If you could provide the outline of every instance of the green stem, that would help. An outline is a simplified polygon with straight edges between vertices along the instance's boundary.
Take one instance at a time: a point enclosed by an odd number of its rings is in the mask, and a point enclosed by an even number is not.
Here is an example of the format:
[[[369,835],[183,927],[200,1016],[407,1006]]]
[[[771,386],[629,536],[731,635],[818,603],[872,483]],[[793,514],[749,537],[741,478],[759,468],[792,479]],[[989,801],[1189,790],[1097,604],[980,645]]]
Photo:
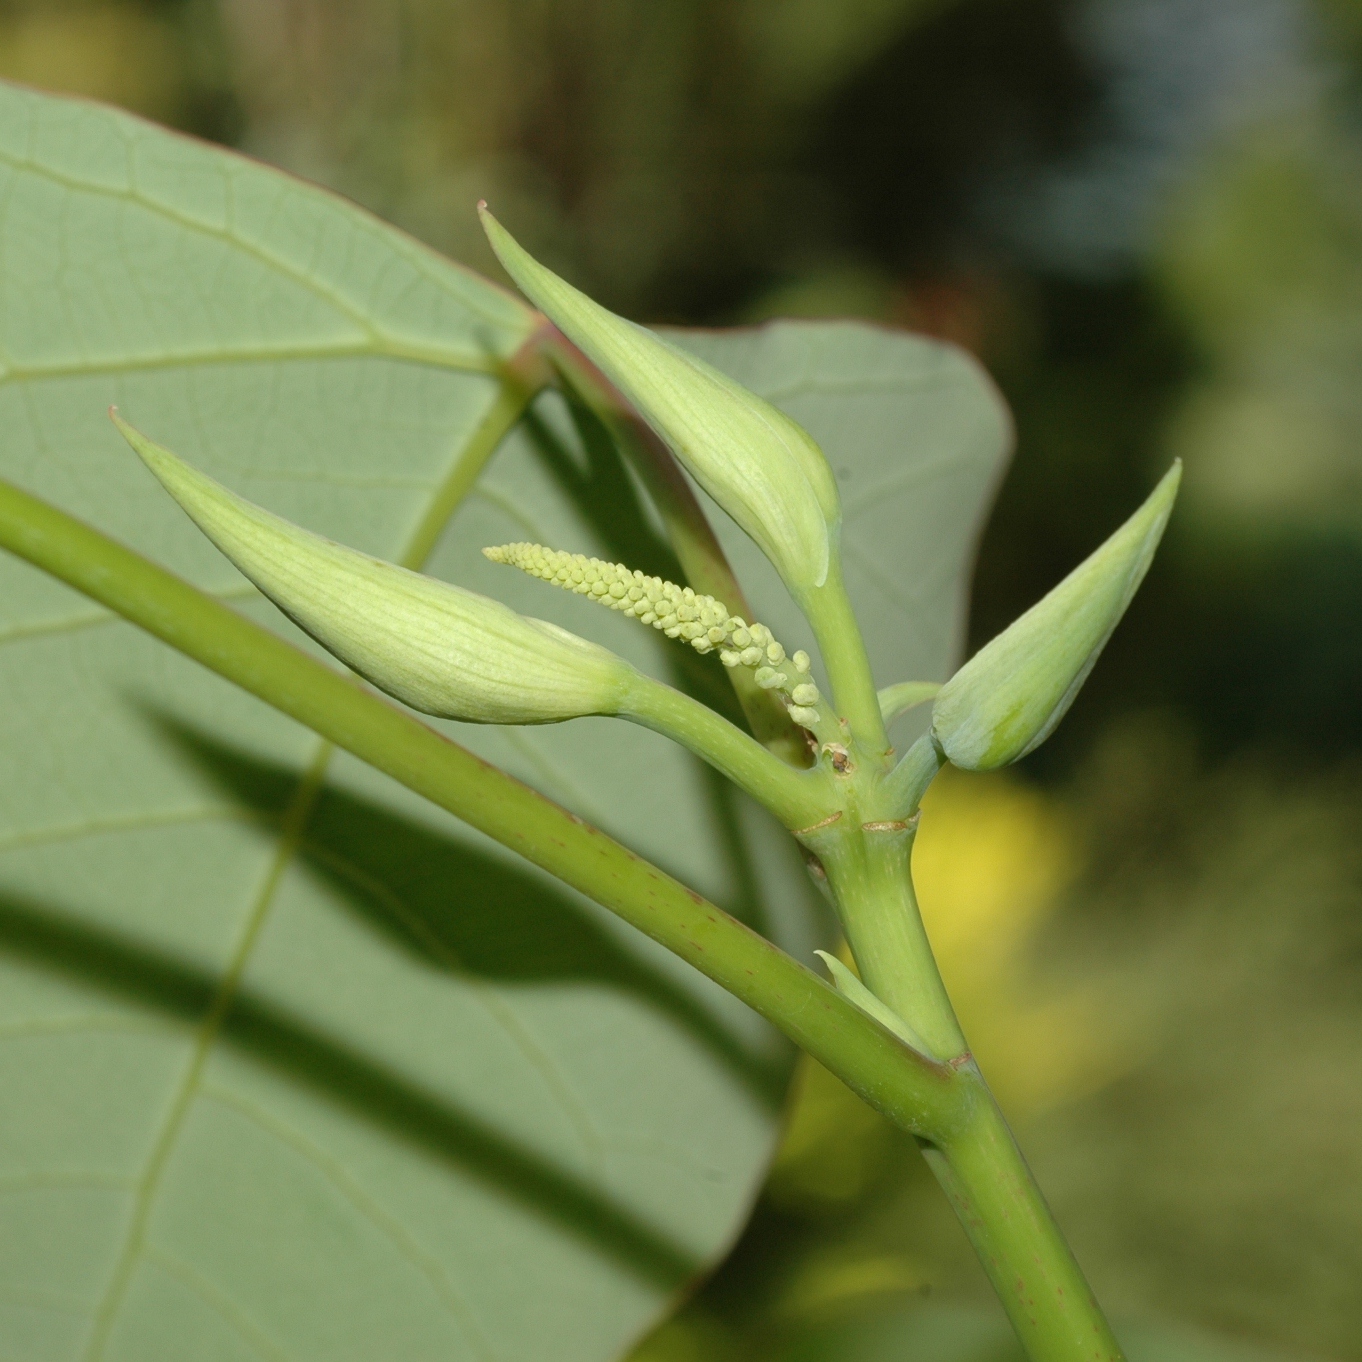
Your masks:
[[[765,806],[789,829],[803,828],[821,820],[833,809],[826,773],[819,769],[798,772],[777,758],[769,750],[707,706],[680,691],[639,674],[618,714],[675,740],[705,760]]]
[[[944,756],[930,732],[921,736],[909,749],[889,774],[879,785],[877,804],[882,805],[888,818],[907,819],[915,814],[929,785],[945,763]]]
[[[822,837],[803,838],[819,854],[863,982],[879,999],[900,1015],[929,1046],[933,1058],[952,1061],[966,1052],[966,1045],[932,952],[914,894],[909,868],[914,831],[910,823],[886,820],[841,828],[840,820]]]
[[[0,481],[0,546],[45,570],[337,744],[587,895],[681,957],[757,1011],[901,1128],[925,1138],[944,1138],[965,1114],[965,1088],[951,1070],[912,1051],[796,961],[696,893],[579,818],[442,736],[415,718],[136,553],[8,483]]]
[[[969,1119],[956,1133],[924,1149],[925,1157],[949,1198],[1024,1347],[1033,1362],[1123,1362],[1124,1355],[1048,1207],[996,1103],[972,1062],[961,1070],[961,1077],[975,1086],[975,1099]]]
[[[873,804],[878,781],[865,777],[851,783],[844,818],[804,841],[819,853],[864,984],[921,1036],[935,1058],[945,1059],[971,1093],[968,1115],[959,1127],[925,1143],[924,1153],[953,1206],[1032,1362],[1123,1362],[1120,1349],[967,1047],[926,936],[911,882],[909,863],[915,825],[905,820],[855,822],[856,794]],[[924,771],[940,761],[934,756],[919,763]]]
[[[866,648],[842,578],[839,548],[834,540],[827,578],[823,586],[812,590],[799,602],[816,636],[838,715],[846,721],[863,758],[878,768],[888,757],[890,746]]]

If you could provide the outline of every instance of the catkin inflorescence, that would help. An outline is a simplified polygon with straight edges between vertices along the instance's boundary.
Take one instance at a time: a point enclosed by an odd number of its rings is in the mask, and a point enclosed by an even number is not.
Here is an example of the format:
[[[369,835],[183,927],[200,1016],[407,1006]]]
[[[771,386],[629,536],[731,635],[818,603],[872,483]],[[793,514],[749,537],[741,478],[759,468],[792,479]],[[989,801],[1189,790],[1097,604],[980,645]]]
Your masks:
[[[715,598],[618,564],[521,542],[482,550],[491,561],[515,566],[530,575],[592,599],[654,627],[669,637],[681,639],[702,655],[718,649],[722,663],[729,667],[743,666],[753,669],[758,686],[777,691],[786,702],[792,721],[808,728],[818,722],[819,690],[809,678],[810,659],[802,649],[790,656],[764,625],[746,623]]]

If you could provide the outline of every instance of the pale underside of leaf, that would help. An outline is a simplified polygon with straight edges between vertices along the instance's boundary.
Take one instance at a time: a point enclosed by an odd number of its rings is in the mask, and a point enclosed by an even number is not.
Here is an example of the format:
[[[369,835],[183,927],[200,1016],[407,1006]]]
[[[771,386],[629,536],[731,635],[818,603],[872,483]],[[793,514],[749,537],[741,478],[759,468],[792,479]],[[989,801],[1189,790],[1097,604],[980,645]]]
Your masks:
[[[0,560],[0,749],[11,777],[0,787],[0,1338],[15,1356],[150,1362],[198,1353],[228,1359],[608,1358],[648,1324],[688,1273],[713,1260],[740,1224],[770,1148],[785,1051],[744,1011],[606,915],[258,705],[23,566]],[[103,109],[0,87],[0,457],[5,474],[288,632],[158,490],[103,420],[109,402],[236,490],[319,532],[391,560],[432,540],[430,518],[460,457],[498,434],[498,370],[534,324],[517,302],[328,194]],[[797,864],[771,824],[654,734],[593,719],[551,730],[458,731],[463,740],[730,906],[753,913],[805,959],[814,943]],[[602,473],[580,449],[560,404],[544,400],[531,427],[511,436],[430,557],[429,570],[593,637],[664,677],[675,657],[623,621],[505,580],[477,553],[482,544],[525,537],[633,560],[598,519]],[[866,392],[906,399],[903,342],[871,332],[813,328],[719,342],[708,358],[787,408],[888,499],[927,484],[953,505],[988,484],[1000,450],[929,415],[921,442],[945,471],[905,473],[887,423],[857,426],[842,370],[868,371]],[[895,634],[880,680],[945,673],[960,629],[960,568],[978,509],[967,507],[941,564],[876,554],[858,603]],[[975,380],[976,427],[988,426],[988,394]],[[941,347],[912,352],[931,369]]]

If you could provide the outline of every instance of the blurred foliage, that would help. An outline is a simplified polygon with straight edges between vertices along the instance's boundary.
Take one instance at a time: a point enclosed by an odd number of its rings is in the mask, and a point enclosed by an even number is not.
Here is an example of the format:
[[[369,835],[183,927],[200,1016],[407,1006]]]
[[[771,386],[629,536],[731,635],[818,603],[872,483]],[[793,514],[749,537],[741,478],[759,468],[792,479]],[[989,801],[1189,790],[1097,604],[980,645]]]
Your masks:
[[[1362,530],[1362,462],[1356,449],[1362,426],[1362,146],[1306,116],[1257,129],[1213,160],[1193,202],[1179,205],[1162,247],[1161,275],[1209,364],[1207,378],[1193,389],[1172,440],[1190,456],[1190,512],[1212,522],[1202,533],[1223,533],[1285,524],[1298,533]]]
[[[482,271],[495,272],[471,209],[485,195],[530,247],[611,305],[647,319],[722,325],[780,315],[858,315],[951,338],[982,355],[1015,407],[1020,448],[981,548],[972,622],[977,645],[1031,603],[1126,516],[1176,453],[1188,463],[1185,498],[1146,586],[1064,726],[1020,776],[946,780],[932,794],[916,859],[923,905],[969,1033],[1103,1299],[1127,1319],[1181,1319],[1244,1343],[1160,1342],[1169,1362],[1261,1357],[1251,1346],[1362,1360],[1362,1014],[1362,842],[1362,4],[1344,0],[519,0],[10,0],[0,3],[0,75],[115,101],[330,183]],[[1003,1362],[983,1279],[913,1148],[811,1064],[792,1094],[789,1133],[754,1221],[724,1269],[637,1354],[654,1362],[822,1356]]]
[[[80,92],[163,120],[180,114],[184,83],[173,36],[165,24],[151,13],[114,6],[102,7],[51,11],[16,9],[0,20],[0,75],[7,79]]]
[[[1300,771],[1288,778],[1259,757],[1199,770],[1184,727],[1167,714],[1143,714],[1113,726],[1064,785],[1043,794],[1011,775],[952,777],[930,794],[916,856],[924,909],[964,1022],[1056,1210],[1112,1314],[1131,1322],[1132,1356],[1212,1362],[1279,1356],[1358,1358],[1362,1129],[1362,843],[1362,770]],[[932,1180],[905,1140],[821,1069],[806,1062],[792,1102],[788,1135],[753,1225],[725,1269],[671,1328],[728,1329],[727,1345],[743,1358],[995,1362],[1011,1358],[1003,1316]],[[1147,1322],[1181,1318],[1214,1333],[1160,1332]]]
[[[1003,1323],[988,1313],[963,1307],[924,1306],[868,1311],[855,1320],[814,1327],[777,1354],[778,1362],[1024,1362],[1024,1357]],[[1284,1354],[1224,1340],[1183,1326],[1144,1323],[1125,1327],[1120,1331],[1131,1362],[1293,1362]]]

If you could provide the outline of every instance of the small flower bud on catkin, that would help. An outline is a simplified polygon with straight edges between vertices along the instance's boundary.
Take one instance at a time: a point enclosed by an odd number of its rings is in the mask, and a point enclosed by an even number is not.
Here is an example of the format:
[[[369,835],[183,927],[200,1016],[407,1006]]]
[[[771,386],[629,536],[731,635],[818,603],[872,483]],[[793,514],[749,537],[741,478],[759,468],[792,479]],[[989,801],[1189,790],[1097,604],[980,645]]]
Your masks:
[[[703,655],[717,649],[723,666],[756,668],[755,680],[761,688],[777,690],[785,699],[793,721],[806,727],[819,722],[819,690],[805,681],[788,694],[789,674],[776,668],[788,655],[766,626],[731,615],[721,601],[619,564],[522,542],[486,548],[482,551],[489,560],[516,567],[529,575],[592,599],[684,642]],[[807,674],[809,655],[800,650],[790,660],[799,675]]]

